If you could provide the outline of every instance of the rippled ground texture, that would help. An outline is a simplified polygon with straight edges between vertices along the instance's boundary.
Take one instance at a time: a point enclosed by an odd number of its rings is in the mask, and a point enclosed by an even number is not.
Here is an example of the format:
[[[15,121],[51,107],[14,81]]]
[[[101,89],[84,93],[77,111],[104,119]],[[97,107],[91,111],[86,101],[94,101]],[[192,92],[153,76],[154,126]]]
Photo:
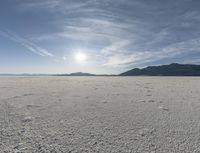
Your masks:
[[[68,153],[150,153],[185,153],[195,153],[200,152],[200,78],[196,77],[103,77],[6,77],[0,77],[0,152],[8,153],[12,152],[29,153]]]

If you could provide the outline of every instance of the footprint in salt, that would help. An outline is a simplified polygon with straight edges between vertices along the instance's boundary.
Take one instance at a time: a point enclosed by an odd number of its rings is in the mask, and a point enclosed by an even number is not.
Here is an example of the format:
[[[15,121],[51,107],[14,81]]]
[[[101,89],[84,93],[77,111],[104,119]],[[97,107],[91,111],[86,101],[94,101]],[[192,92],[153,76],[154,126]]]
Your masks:
[[[34,94],[30,93],[29,94],[25,94],[22,96],[30,96]]]
[[[21,121],[24,123],[30,122],[34,119],[30,116],[25,116]]]
[[[104,104],[107,104],[109,102],[107,101],[103,101]]]
[[[150,103],[154,103],[156,101],[152,100],[147,101]]]
[[[152,90],[147,90],[148,93],[152,92],[150,91]]]
[[[147,101],[145,100],[140,100],[139,102],[145,103]]]
[[[39,108],[41,106],[37,105],[27,105],[25,106],[29,109]]]
[[[140,135],[143,136],[150,134],[153,134],[155,131],[155,129],[151,129],[143,128],[144,129],[140,129],[139,132]]]
[[[164,110],[162,111],[167,111],[168,113],[169,109],[168,108],[161,106],[160,106],[157,108]]]

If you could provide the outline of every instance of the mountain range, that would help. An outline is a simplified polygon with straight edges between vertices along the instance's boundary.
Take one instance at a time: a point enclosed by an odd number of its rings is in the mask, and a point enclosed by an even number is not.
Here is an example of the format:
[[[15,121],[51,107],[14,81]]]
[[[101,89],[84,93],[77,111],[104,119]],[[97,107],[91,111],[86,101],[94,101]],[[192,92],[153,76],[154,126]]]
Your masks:
[[[140,68],[135,68],[126,72],[119,74],[121,76],[200,76],[200,65],[184,64],[173,63],[168,65],[154,66],[150,66],[145,68],[139,69]]]
[[[135,68],[131,70],[124,72],[118,75],[99,75],[88,73],[79,72],[68,74],[0,74],[0,76],[200,76],[200,65],[185,64],[171,63],[173,64],[166,65],[154,66],[150,66],[143,68]]]

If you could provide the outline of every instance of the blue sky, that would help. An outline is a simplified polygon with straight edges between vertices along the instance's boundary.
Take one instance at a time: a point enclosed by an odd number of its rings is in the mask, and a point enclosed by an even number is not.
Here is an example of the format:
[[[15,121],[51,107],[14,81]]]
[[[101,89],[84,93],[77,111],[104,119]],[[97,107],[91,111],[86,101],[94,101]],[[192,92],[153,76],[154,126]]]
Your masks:
[[[80,71],[100,74],[105,73],[109,74],[114,73],[119,73],[135,67],[142,67],[152,65],[168,64],[173,62],[184,63],[200,64],[200,0],[101,0],[7,0],[0,0],[0,73],[68,73]],[[74,57],[78,52],[82,52],[87,56],[87,60],[82,63],[76,61]]]

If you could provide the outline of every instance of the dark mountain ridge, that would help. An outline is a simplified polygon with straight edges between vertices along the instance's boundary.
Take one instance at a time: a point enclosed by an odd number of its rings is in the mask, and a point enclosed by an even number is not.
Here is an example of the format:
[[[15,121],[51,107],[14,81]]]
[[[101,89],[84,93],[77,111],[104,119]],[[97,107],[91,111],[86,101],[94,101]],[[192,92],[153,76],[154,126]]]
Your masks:
[[[120,76],[154,76],[200,76],[200,65],[184,64],[173,63],[168,65],[154,66],[150,66],[142,69],[136,68],[120,74]]]

